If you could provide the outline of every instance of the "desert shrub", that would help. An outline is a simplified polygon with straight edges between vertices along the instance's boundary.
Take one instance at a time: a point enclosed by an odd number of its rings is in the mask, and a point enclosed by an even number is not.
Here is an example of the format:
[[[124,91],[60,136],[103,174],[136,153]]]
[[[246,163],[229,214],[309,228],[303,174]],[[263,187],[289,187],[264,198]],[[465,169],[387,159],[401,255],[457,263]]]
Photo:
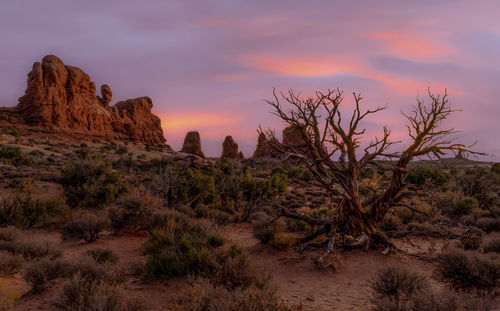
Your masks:
[[[225,252],[220,252],[215,255],[215,275],[210,276],[213,281],[218,284],[222,284],[232,289],[240,287],[244,287],[244,288],[253,286],[261,289],[268,288],[270,276],[258,269],[251,263],[245,250],[239,246],[231,245],[230,249]]]
[[[113,169],[110,165],[99,159],[84,159],[79,162],[66,164],[61,170],[61,175],[60,182],[64,188],[64,192],[70,204],[74,207],[78,207],[82,206],[93,207],[115,200],[119,195],[128,191],[128,184],[123,180],[120,172]]]
[[[126,269],[118,266],[112,262],[107,262],[101,263],[91,256],[85,255],[80,258],[74,263],[74,273],[77,273],[81,276],[88,280],[92,281],[101,282],[105,282],[111,284],[120,284],[126,281]]]
[[[193,167],[187,167],[187,164],[182,165],[168,159],[163,158],[151,160],[151,164],[154,168],[152,173],[154,177],[152,181],[151,186],[153,193],[162,199],[167,207],[173,209],[188,206],[192,208],[201,203],[208,204],[215,202],[215,191],[214,176]]]
[[[311,228],[311,226],[307,223],[301,220],[294,219],[290,218],[287,218],[286,221],[286,227],[287,227],[286,231],[290,232],[294,232],[309,231]]]
[[[88,213],[82,213],[73,219],[65,225],[62,229],[62,235],[63,239],[68,240],[68,239],[75,240],[84,240],[90,243],[96,241],[99,237],[100,232],[105,229],[108,224],[107,219],[98,216],[94,214]]]
[[[88,279],[78,274],[73,277],[62,288],[60,298],[55,302],[55,306],[60,309],[69,311],[78,310],[109,311],[137,311],[148,310],[141,298],[131,295],[121,285],[110,284]]]
[[[27,283],[31,285],[33,290],[36,291],[40,290],[47,282],[56,279],[70,276],[74,271],[73,265],[68,262],[59,259],[57,260],[44,259],[33,263],[27,267],[23,274],[23,278],[25,279]]]
[[[47,241],[29,240],[15,240],[11,241],[0,241],[0,250],[6,251],[12,254],[16,254],[20,255],[25,259],[31,260],[34,259],[46,257],[54,259],[61,256],[61,251],[57,250],[51,243]]]
[[[215,248],[223,245],[225,241],[223,237],[217,234],[213,233],[209,233],[208,235],[207,233],[207,242],[211,247],[215,247]]]
[[[477,199],[473,197],[464,197],[460,202],[454,212],[454,214],[458,216],[463,215],[467,215],[471,213],[475,208],[478,208],[479,204]]]
[[[19,255],[14,255],[4,251],[0,251],[0,277],[3,277],[8,276],[15,273],[19,270],[23,263],[23,258]]]
[[[472,233],[465,235],[460,238],[460,242],[463,249],[466,250],[476,250],[480,247],[482,240],[482,232],[472,232]]]
[[[372,300],[373,306],[372,310],[375,311],[458,311],[488,311],[492,310],[492,301],[490,297],[470,297],[458,294],[449,290],[444,290],[437,293],[429,289],[414,292],[411,296],[407,297],[403,300],[397,301],[389,297],[376,297]]]
[[[13,241],[18,239],[22,236],[21,235],[20,231],[16,228],[12,226],[7,226],[9,227],[0,227],[0,241]]]
[[[214,284],[207,280],[197,280],[195,284],[190,288],[188,293],[182,298],[180,310],[193,311],[234,311],[238,310],[253,311],[276,311],[299,310],[302,308],[288,306],[278,297],[274,291],[270,290],[264,290],[253,287],[251,288],[240,288],[233,290],[223,287],[225,286]]]
[[[119,155],[122,155],[128,153],[128,147],[124,146],[119,146],[115,153]]]
[[[116,263],[119,261],[119,257],[112,250],[108,248],[96,248],[86,251],[85,255],[90,256],[95,262],[100,264],[105,263]]]
[[[419,186],[425,183],[429,183],[435,186],[441,186],[450,180],[450,175],[442,172],[442,171],[421,167],[414,169],[410,170],[406,176],[405,182]]]
[[[272,241],[274,237],[277,233],[282,232],[286,230],[286,225],[282,220],[278,220],[271,222],[269,217],[267,216],[262,218],[256,219],[252,222],[252,229],[254,237],[261,241],[262,243],[266,244]]]
[[[31,163],[30,159],[25,156],[19,147],[4,146],[0,146],[0,163],[6,163],[11,164],[16,166],[25,165],[30,165]]]
[[[458,191],[446,191],[444,192],[440,192],[436,193],[434,197],[434,201],[437,207],[442,211],[448,215],[454,217],[458,217],[456,216],[461,214],[457,211],[457,207],[458,207],[463,197],[462,193]]]
[[[210,266],[210,249],[213,248],[207,241],[207,231],[203,226],[192,223],[192,221],[178,212],[170,212],[165,218],[163,226],[152,229],[148,240],[145,245],[145,253],[147,257],[147,265],[151,274],[155,276],[176,276],[190,274],[197,274],[207,270]]]
[[[291,247],[297,245],[299,239],[297,235],[293,233],[285,232],[279,232],[274,235],[274,236],[271,242],[271,245],[277,248],[286,248]]]
[[[500,269],[500,263],[483,258],[482,258],[477,255],[457,250],[442,254],[437,258],[438,264],[437,273],[440,278],[450,283],[456,289],[462,289],[466,290],[477,289],[490,291],[499,285]]]
[[[418,210],[422,212],[421,213],[413,211],[403,206],[394,207],[393,210],[395,214],[403,223],[403,224],[407,224],[411,222],[423,222],[429,219],[429,215],[433,220],[441,215],[440,210],[436,208],[425,202],[421,201],[422,202],[416,202],[412,207]]]
[[[488,243],[483,246],[483,251],[486,253],[493,252],[500,253],[500,239],[497,238],[497,239],[489,241]]]
[[[149,192],[143,193],[138,191],[134,191],[124,195],[117,201],[115,208],[108,209],[108,216],[111,226],[115,230],[119,230],[128,225],[137,225],[141,227],[146,227],[150,224],[152,215],[155,211],[159,210],[162,206],[158,199],[152,196]]]
[[[215,179],[215,190],[220,201],[222,210],[236,216],[237,221],[244,220],[248,220],[249,216],[265,204],[269,202],[281,194],[285,193],[287,185],[287,177],[278,170],[274,170],[271,178],[265,179],[254,177],[251,172],[248,166],[243,166],[237,162],[230,161],[225,158],[217,163],[212,173]]]
[[[500,229],[500,220],[495,218],[487,217],[480,217],[476,222],[476,226],[486,232],[499,231]]]
[[[379,270],[371,284],[372,289],[376,296],[390,298],[391,300],[398,301],[402,298],[405,298],[410,296],[416,292],[421,290],[429,286],[427,279],[416,273],[407,270],[403,268],[391,267],[387,267]]]
[[[35,199],[28,193],[17,193],[13,195],[5,198],[0,201],[0,225],[10,225],[25,229],[32,228],[39,228],[55,222],[59,219],[65,217],[69,211],[64,199],[57,199],[45,200]]]
[[[494,163],[490,169],[493,173],[500,174],[500,163]]]

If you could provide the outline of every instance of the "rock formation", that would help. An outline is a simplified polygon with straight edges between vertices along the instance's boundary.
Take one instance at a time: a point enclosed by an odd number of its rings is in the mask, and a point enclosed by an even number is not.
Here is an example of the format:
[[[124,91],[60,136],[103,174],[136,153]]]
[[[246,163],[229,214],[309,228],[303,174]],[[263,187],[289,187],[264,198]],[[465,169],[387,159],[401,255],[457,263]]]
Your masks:
[[[112,96],[111,88],[107,85],[101,85],[101,97],[95,95],[96,89],[95,85],[87,74],[79,68],[66,65],[56,56],[48,55],[43,58],[42,62],[36,62],[28,76],[27,87],[24,95],[19,100],[19,104],[10,110],[22,119],[22,122],[32,126],[39,126],[49,130],[89,136],[116,139],[123,139],[158,145],[164,145],[166,141],[163,135],[160,119],[151,113],[152,103],[151,98],[143,97],[120,102],[113,106],[109,106]]]
[[[238,154],[238,159],[242,159],[241,160],[245,158],[245,157],[242,151],[241,150]]]
[[[108,107],[111,101],[112,97],[112,92],[110,88],[107,84],[103,84],[101,87],[101,97],[98,96],[98,98],[101,103],[104,107]]]
[[[205,158],[205,157],[201,149],[201,143],[200,134],[196,131],[191,131],[186,134],[183,145],[181,151],[182,152],[192,154],[200,157]]]
[[[278,153],[269,145],[269,141],[264,133],[260,133],[258,137],[258,142],[256,148],[252,157],[255,158],[268,158],[272,157],[273,158],[278,156]],[[272,143],[279,144],[279,141],[276,140]]]
[[[221,158],[224,158],[235,159],[239,158],[238,145],[233,139],[232,136],[226,136],[226,137],[223,143],[223,148]]]
[[[283,137],[283,142],[282,142],[285,147],[292,147],[296,149],[298,151],[303,147],[304,141],[302,138],[301,134],[299,129],[295,128],[296,127],[289,126],[289,127],[284,128],[282,133]]]

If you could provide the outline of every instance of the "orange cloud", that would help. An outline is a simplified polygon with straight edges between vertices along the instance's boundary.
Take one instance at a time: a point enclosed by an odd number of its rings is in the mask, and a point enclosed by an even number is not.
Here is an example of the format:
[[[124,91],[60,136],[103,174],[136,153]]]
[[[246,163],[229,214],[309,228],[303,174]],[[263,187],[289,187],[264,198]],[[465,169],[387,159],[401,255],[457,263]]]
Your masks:
[[[267,55],[243,55],[243,61],[253,67],[261,70],[274,72],[285,75],[298,76],[324,76],[347,72],[352,72],[359,68],[359,64],[355,60],[345,55],[312,55],[297,57],[286,57]]]
[[[218,112],[184,112],[171,112],[159,115],[162,121],[162,126],[166,131],[175,132],[194,130],[202,128],[217,126],[229,126],[238,123],[240,117],[236,115],[231,115]]]
[[[440,58],[449,55],[451,51],[451,49],[445,45],[437,44],[425,39],[422,39],[422,35],[412,32],[398,30],[400,31],[389,31],[365,34],[365,37],[379,41],[391,53],[405,58],[418,59],[422,59],[426,60]]]

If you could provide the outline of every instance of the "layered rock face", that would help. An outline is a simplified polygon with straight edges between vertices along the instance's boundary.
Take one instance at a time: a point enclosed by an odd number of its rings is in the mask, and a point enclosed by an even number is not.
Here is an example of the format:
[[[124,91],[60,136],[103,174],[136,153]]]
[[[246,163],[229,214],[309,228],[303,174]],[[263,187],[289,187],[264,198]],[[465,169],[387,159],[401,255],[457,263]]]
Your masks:
[[[269,144],[269,142],[266,136],[262,133],[260,133],[258,137],[258,142],[256,148],[252,157],[255,158],[274,158],[278,156],[278,154]],[[273,143],[279,144],[279,141],[275,140]]]
[[[237,159],[239,158],[238,145],[231,136],[226,136],[226,137],[223,143],[223,148],[221,158]]]
[[[114,139],[125,139],[145,143],[164,145],[166,141],[163,135],[160,119],[151,113],[152,103],[150,97],[142,97],[119,102],[114,106],[110,106],[112,92],[109,86],[105,84],[101,86],[101,96],[95,96],[96,89],[95,85],[87,74],[79,68],[65,65],[57,56],[49,55],[43,58],[42,62],[36,62],[28,76],[27,88],[24,95],[19,100],[19,104],[14,109],[27,124],[55,130]]]
[[[200,157],[205,158],[201,148],[201,143],[200,134],[196,131],[191,131],[186,134],[183,145],[181,151],[182,152],[192,154]]]

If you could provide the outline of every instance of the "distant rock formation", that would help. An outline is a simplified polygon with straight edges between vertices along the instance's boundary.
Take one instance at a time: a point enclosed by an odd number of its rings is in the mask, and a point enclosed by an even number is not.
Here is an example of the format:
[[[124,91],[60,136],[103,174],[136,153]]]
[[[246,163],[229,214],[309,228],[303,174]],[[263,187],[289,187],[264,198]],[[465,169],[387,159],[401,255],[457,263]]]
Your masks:
[[[242,151],[241,150],[238,154],[238,159],[242,159],[241,160],[245,158],[245,157]]]
[[[285,128],[284,128],[282,133],[283,137],[283,145],[293,147],[299,149],[303,147],[304,143],[300,130],[295,127],[290,126]]]
[[[455,159],[463,160],[466,159],[463,154],[463,151],[462,150],[458,150],[460,151],[456,154]]]
[[[238,145],[233,139],[232,136],[226,136],[224,141],[223,144],[223,148],[221,158],[224,158],[235,159],[239,158]]]
[[[192,154],[200,157],[205,158],[201,148],[201,143],[200,134],[196,131],[191,131],[186,134],[183,145],[181,151],[182,152]]]
[[[255,158],[274,158],[278,156],[278,153],[269,145],[269,141],[264,133],[260,133],[258,137],[258,142],[256,148],[252,157]],[[271,143],[279,144],[279,141],[275,140],[274,142]]]
[[[95,85],[84,71],[76,67],[66,65],[57,56],[49,55],[43,58],[42,62],[34,63],[32,70],[28,75],[27,87],[24,95],[19,100],[19,104],[13,108],[5,108],[1,110],[18,117],[22,123],[32,126],[39,126],[49,130],[113,139],[123,139],[158,145],[165,145],[165,141],[159,118],[151,113],[152,101],[148,96],[119,102],[114,106],[110,106],[112,92],[109,86],[105,84],[101,86],[101,96],[95,96],[96,89]]]

